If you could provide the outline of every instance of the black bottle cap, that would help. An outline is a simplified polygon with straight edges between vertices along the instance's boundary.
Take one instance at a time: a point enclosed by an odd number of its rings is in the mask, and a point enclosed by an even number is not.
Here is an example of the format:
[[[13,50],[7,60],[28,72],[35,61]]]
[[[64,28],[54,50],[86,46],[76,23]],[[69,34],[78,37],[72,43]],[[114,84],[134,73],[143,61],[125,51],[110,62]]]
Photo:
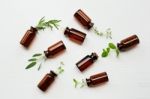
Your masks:
[[[94,23],[90,22],[87,26],[88,29],[91,29],[93,27]]]
[[[58,75],[53,71],[51,69],[50,74],[52,77],[56,77]]]
[[[30,29],[30,31],[35,32],[37,32],[37,29],[35,27],[31,26]]]
[[[45,56],[48,58],[49,56],[49,52],[48,51],[44,51]]]
[[[91,86],[91,79],[86,79],[86,82],[88,86]]]
[[[94,60],[97,60],[98,59],[98,55],[94,52],[89,56]]]
[[[68,35],[70,32],[69,26],[68,28],[67,26],[64,32],[65,35]]]
[[[122,45],[124,44],[118,43],[117,42],[117,46],[120,51],[123,51],[124,46]]]

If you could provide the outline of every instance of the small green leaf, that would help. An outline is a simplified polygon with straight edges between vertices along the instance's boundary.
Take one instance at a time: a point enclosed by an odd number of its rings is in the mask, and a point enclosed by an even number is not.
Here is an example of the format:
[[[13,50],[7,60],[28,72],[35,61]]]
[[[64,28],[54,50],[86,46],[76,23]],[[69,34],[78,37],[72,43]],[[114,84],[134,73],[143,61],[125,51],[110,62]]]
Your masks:
[[[59,74],[63,73],[64,71],[64,69],[61,69],[59,72]]]
[[[85,86],[85,82],[83,78],[81,84],[80,88],[83,88]]]
[[[32,57],[42,56],[41,55],[43,54],[39,53],[34,54]]]
[[[75,88],[77,87],[78,83],[79,82],[75,79],[73,79],[74,84]]]
[[[110,52],[110,48],[108,46],[107,51],[108,54]]]
[[[109,43],[109,47],[112,49],[116,49],[116,47],[113,43]]]
[[[36,62],[33,62],[29,64],[25,69],[27,69],[32,68],[35,64],[36,66]]]
[[[107,57],[108,55],[108,53],[104,48],[103,51],[101,55],[103,57]]]
[[[31,58],[33,59],[29,59],[28,61],[36,61],[38,59],[35,58]]]

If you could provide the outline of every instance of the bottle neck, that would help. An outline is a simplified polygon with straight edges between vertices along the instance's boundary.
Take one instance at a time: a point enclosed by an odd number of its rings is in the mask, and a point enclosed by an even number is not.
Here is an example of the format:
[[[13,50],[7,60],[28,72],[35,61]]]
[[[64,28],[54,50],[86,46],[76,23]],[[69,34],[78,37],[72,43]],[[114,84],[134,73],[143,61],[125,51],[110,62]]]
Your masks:
[[[91,79],[86,79],[86,82],[89,87],[90,85],[91,87],[92,83]]]
[[[48,58],[49,56],[49,51],[44,51],[45,56]]]
[[[94,23],[90,22],[87,26],[88,29],[91,29],[93,27]]]
[[[90,56],[94,61],[98,59],[98,56],[94,51]]]
[[[70,31],[69,27],[66,27],[65,31],[64,32],[64,33],[67,37],[70,33]]]
[[[35,33],[37,32],[37,29],[31,26],[30,28],[30,32],[31,31]]]
[[[52,76],[53,78],[58,76],[57,75],[54,71],[51,70],[49,74],[51,76]]]
[[[120,51],[122,51],[124,47],[125,46],[121,43],[117,43],[117,46]]]

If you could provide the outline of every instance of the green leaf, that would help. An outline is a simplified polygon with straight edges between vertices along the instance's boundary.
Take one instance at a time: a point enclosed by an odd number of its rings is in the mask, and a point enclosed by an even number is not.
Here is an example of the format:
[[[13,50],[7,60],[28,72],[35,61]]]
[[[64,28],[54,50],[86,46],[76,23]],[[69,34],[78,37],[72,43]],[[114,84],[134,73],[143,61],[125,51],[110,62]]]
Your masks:
[[[58,68],[58,74],[60,74],[64,72],[64,70],[61,66],[59,67]]]
[[[108,54],[110,52],[110,48],[109,47],[106,49]]]
[[[104,48],[103,51],[101,55],[103,57],[107,57],[108,55],[108,53]]]
[[[31,58],[33,59],[29,59],[28,61],[36,61],[38,59],[35,58]]]
[[[113,43],[109,43],[109,47],[112,49],[116,49],[116,47]]]
[[[25,69],[27,69],[31,68],[36,65],[36,62],[33,62],[29,64]]]
[[[43,55],[41,53],[37,53],[32,56],[33,57],[37,57]]]
[[[85,86],[85,82],[83,78],[81,84],[80,88],[83,88]]]
[[[41,18],[37,26],[35,27],[39,30],[44,30],[46,28],[51,28],[51,30],[52,30],[54,26],[57,30],[59,25],[58,23],[62,20],[57,20],[53,19],[55,20],[50,20],[46,21],[44,16],[43,18]]]
[[[73,79],[74,84],[75,88],[77,87],[78,83],[79,82],[75,79]]]

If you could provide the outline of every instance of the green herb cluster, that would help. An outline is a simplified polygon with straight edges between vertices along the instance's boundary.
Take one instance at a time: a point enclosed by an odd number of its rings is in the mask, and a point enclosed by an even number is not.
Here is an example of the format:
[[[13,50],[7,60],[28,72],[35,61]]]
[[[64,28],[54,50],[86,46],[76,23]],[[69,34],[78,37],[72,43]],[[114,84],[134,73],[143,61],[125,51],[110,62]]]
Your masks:
[[[108,38],[112,39],[112,35],[111,37],[112,33],[111,28],[106,29],[105,32],[102,32],[98,31],[97,27],[92,28],[94,29],[94,33],[98,35],[99,36],[105,36],[108,40]]]
[[[57,69],[56,73],[58,74],[62,74],[64,71],[64,67],[63,69],[64,64],[61,60],[60,65]]]
[[[111,43],[109,43],[107,48],[103,49],[103,51],[101,55],[103,57],[107,57],[109,55],[110,49],[115,50],[117,58],[119,55],[119,51],[117,47],[116,48],[115,44]]]
[[[78,79],[73,79],[74,86],[76,89],[79,85],[80,88],[84,88],[82,87],[86,86],[86,84],[83,78],[81,81],[76,80]]]
[[[31,59],[28,60],[28,62],[30,62],[26,67],[25,69],[28,69],[34,67],[39,61],[40,63],[38,69],[39,71],[40,69],[42,65],[42,64],[46,59],[44,55],[40,53],[37,53],[33,55]]]
[[[51,30],[55,27],[57,30],[59,26],[59,24],[58,23],[62,20],[54,20],[56,19],[46,21],[45,18],[46,17],[42,17],[38,23],[39,24],[35,27],[39,30],[44,30],[46,28],[51,28]]]

